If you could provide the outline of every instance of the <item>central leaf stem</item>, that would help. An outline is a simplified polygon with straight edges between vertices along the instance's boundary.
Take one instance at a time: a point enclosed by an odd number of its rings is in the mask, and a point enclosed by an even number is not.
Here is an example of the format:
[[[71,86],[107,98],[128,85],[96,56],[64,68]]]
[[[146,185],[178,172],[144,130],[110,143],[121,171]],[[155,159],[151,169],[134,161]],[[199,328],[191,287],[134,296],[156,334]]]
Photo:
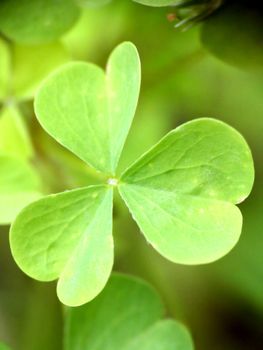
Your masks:
[[[110,178],[107,180],[107,184],[114,187],[118,186],[118,179],[114,178]]]

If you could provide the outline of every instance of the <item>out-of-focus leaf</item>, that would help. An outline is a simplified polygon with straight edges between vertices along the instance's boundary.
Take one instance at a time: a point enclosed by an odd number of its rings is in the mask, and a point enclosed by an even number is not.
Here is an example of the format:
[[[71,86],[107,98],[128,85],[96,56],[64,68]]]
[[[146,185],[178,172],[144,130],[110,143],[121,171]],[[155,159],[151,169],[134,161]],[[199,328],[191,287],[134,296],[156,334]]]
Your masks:
[[[156,323],[150,327],[143,333],[126,345],[123,349],[126,350],[184,350],[192,350],[194,349],[192,341],[189,333],[187,329],[181,324],[173,320],[164,320]]]
[[[183,325],[171,320],[160,320],[164,315],[164,310],[161,300],[154,290],[147,284],[139,280],[130,277],[119,275],[113,275],[102,293],[93,302],[81,307],[67,310],[66,317],[65,340],[65,350],[80,350],[84,349],[105,350],[146,350],[150,349],[163,350],[193,350],[193,344],[189,333]]]
[[[263,286],[261,282],[263,279],[262,252],[262,236],[261,229],[263,224],[262,209],[263,211],[262,192],[262,181],[259,177],[258,179],[257,187],[255,187],[253,192],[254,196],[251,198],[250,202],[245,205],[244,212],[244,227],[242,237],[236,249],[224,259],[214,264],[210,267],[210,272],[217,283],[221,284],[234,295],[237,295],[247,302],[247,304],[253,306],[258,312],[263,313],[263,301],[262,297],[263,291]]]
[[[75,0],[78,5],[85,8],[88,7],[97,7],[102,6],[107,4],[112,1],[110,0]]]
[[[123,40],[122,32],[123,28],[127,26],[132,15],[129,10],[132,3],[131,1],[113,1],[107,6],[93,7],[82,9],[81,16],[77,22],[61,39],[63,43],[70,53],[73,58],[77,60],[82,60],[96,62],[107,55],[112,50],[112,46],[117,44]],[[108,24],[110,14],[110,26]]]
[[[0,224],[8,224],[13,221],[20,210],[31,202],[39,198],[40,196],[40,188],[39,179],[30,166],[23,161],[6,156],[0,156]]]
[[[201,40],[205,47],[215,56],[225,62],[239,68],[254,71],[263,70],[263,47],[262,38],[263,34],[262,19],[260,11],[251,7],[245,3],[239,2],[240,3],[227,4],[205,21],[201,31]],[[226,40],[231,37],[236,39],[234,40]]]
[[[15,41],[20,43],[35,44],[52,41],[58,38],[69,29],[76,21],[79,15],[79,10],[72,0],[36,0],[32,1],[24,0],[1,0],[0,5],[0,29],[6,36]]]
[[[8,93],[9,86],[10,80],[10,55],[8,47],[3,40],[0,39],[0,100],[7,97]]]
[[[26,159],[30,158],[33,154],[33,150],[32,146],[26,127],[24,123],[23,118],[18,109],[14,106],[7,106],[1,111],[0,116],[0,154],[7,155],[22,159]]]
[[[2,343],[0,343],[0,350],[11,350],[11,348],[10,348],[6,345]]]
[[[59,41],[51,44],[33,46],[17,45],[19,44],[14,45],[13,52],[13,63],[12,86],[13,95],[19,100],[29,99],[33,97],[37,88],[42,80],[53,70],[63,64],[69,61],[69,55],[63,45]]]

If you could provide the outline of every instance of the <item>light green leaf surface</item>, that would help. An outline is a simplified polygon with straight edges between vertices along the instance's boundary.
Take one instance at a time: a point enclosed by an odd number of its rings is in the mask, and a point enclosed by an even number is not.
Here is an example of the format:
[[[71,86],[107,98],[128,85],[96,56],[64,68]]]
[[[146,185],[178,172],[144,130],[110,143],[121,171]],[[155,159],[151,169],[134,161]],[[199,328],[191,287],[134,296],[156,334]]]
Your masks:
[[[9,50],[7,45],[4,41],[0,39],[0,100],[1,100],[7,97],[8,93],[9,82],[10,76],[10,55]]]
[[[127,42],[118,46],[111,55],[108,62],[106,74],[97,66],[86,63],[74,63],[66,65],[48,78],[41,87],[36,97],[35,104],[36,114],[43,128],[59,142],[96,169],[107,173],[114,174],[117,164],[135,112],[138,98],[140,82],[140,64],[137,51],[133,44]]]
[[[111,2],[111,0],[75,0],[78,5],[84,8],[93,7],[97,7],[105,5]]]
[[[190,264],[206,263],[217,259],[226,254],[236,243],[241,233],[242,217],[239,211],[234,205],[243,201],[250,193],[253,183],[254,175],[253,162],[250,150],[242,136],[232,128],[222,122],[211,119],[198,119],[181,126],[168,134],[155,146],[130,167],[122,176],[122,183],[119,189],[134,218],[148,240],[162,255],[175,262]]]
[[[20,100],[31,99],[40,83],[52,70],[69,61],[69,55],[61,43],[55,42],[50,44],[29,46],[21,45],[14,45],[13,50],[13,74],[12,87],[13,95],[17,97]]]
[[[176,1],[177,0],[133,0],[133,1],[138,3],[141,4],[155,7],[159,7],[172,5],[176,4]],[[177,1],[179,2],[178,0]]]
[[[149,349],[154,350],[193,350],[191,338],[187,330],[181,325],[174,321],[168,320],[160,321],[164,314],[164,310],[161,300],[154,290],[147,284],[140,280],[125,276],[113,274],[102,293],[93,302],[81,307],[67,310],[66,316],[65,339],[65,350],[81,350],[85,349],[100,350],[145,350]]]
[[[14,258],[23,271],[33,278],[45,281],[58,280],[57,293],[62,302],[70,306],[78,306],[93,299],[103,288],[111,272],[113,261],[112,221],[112,187],[118,187],[121,195],[146,238],[158,252],[172,261],[187,264],[197,264],[210,262],[223,256],[235,245],[241,232],[242,218],[240,211],[235,205],[243,201],[251,191],[254,178],[253,160],[248,146],[242,136],[230,126],[213,119],[198,119],[181,126],[171,132],[127,169],[119,179],[115,178],[115,170],[133,118],[138,98],[140,82],[140,64],[136,47],[127,42],[118,46],[111,55],[105,72],[95,65],[77,62],[62,67],[47,78],[40,87],[35,100],[35,110],[40,123],[49,134],[84,161],[98,170],[104,172],[103,177],[108,178],[108,185],[93,186],[49,196],[30,205],[19,214],[11,229],[11,247]],[[170,331],[161,327],[160,335]]]
[[[218,259],[227,253],[237,242],[241,232],[242,222],[242,217],[239,209],[232,204],[222,201],[211,200],[189,195],[160,190],[134,185],[124,185],[120,187],[120,192],[142,232],[155,249],[168,259],[174,262],[186,264],[194,264],[207,263]]]
[[[1,0],[0,5],[0,29],[6,36],[15,41],[20,43],[35,44],[52,41],[60,37],[65,32],[70,29],[77,19],[79,15],[79,10],[72,0],[36,0],[32,1],[24,0]]]
[[[240,203],[247,197],[251,190],[254,178],[253,162],[250,149],[241,134],[231,127],[224,123],[214,119],[202,118],[191,121],[180,126],[170,132],[158,143],[147,152],[127,170],[122,176],[123,182],[146,186],[151,188],[167,190],[172,192],[189,194],[197,196],[228,201],[234,203]]]
[[[23,271],[33,278],[44,281],[49,281],[59,278],[57,288],[58,296],[63,303],[72,306],[78,306],[94,298],[103,288],[106,283],[111,271],[113,263],[112,212],[112,189],[106,186],[91,186],[84,188],[65,192],[45,197],[31,204],[20,213],[11,228],[10,241],[12,253],[17,263]]]
[[[0,156],[0,224],[7,224],[13,221],[20,210],[31,202],[39,198],[40,194],[39,190],[40,186],[38,177],[29,165],[20,160],[6,156]]]
[[[1,111],[0,116],[0,154],[7,155],[22,159],[26,159],[30,158],[33,154],[33,150],[32,146],[26,127],[24,123],[23,118],[18,109],[14,106],[7,106]]]

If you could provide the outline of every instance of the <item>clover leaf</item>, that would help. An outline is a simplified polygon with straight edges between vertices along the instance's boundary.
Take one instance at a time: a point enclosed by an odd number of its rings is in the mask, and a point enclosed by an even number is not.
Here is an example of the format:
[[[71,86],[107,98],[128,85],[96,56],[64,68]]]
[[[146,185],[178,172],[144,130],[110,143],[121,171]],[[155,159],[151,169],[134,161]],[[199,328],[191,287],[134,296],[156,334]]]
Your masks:
[[[24,0],[1,0],[0,5],[0,30],[10,39],[20,43],[31,44],[50,42],[58,38],[65,32],[70,29],[78,18],[79,14],[79,10],[72,0],[36,0],[32,1]]]
[[[193,350],[193,344],[189,333],[185,326],[174,320],[170,319],[163,319],[165,311],[161,300],[153,288],[141,280],[117,274],[113,274],[102,293],[93,302],[78,308],[70,308],[66,310],[65,339],[65,350],[79,350],[83,349],[110,350],[150,350],[154,349],[159,350]]]
[[[122,175],[119,189],[122,196],[139,226],[149,242],[163,255],[170,260],[178,263],[191,264],[206,263],[217,259],[226,254],[236,243],[241,232],[242,218],[240,211],[234,204],[242,202],[248,195],[252,187],[254,175],[251,153],[242,136],[232,128],[219,121],[204,118],[189,122],[168,133],[159,143],[137,161]]]
[[[60,277],[57,290],[59,298],[67,305],[83,304],[87,300],[93,299],[104,286],[110,274],[113,262],[112,221],[112,189],[105,186],[91,186],[88,187],[45,197],[25,208],[22,212],[20,218],[14,225],[11,240],[13,254],[18,263],[22,262],[24,268],[31,277],[44,281],[50,281]],[[24,236],[25,227],[30,227],[26,240]]]
[[[199,264],[213,261],[225,255],[236,243],[241,233],[242,217],[236,205],[246,198],[251,190],[254,177],[253,161],[248,145],[239,133],[225,123],[207,118],[191,121],[173,130],[125,171],[121,176],[115,175],[118,161],[133,118],[138,98],[140,81],[140,64],[137,51],[133,44],[126,42],[118,46],[109,57],[106,74],[95,65],[78,62],[65,65],[47,78],[38,91],[35,101],[35,110],[38,119],[46,131],[85,162],[105,175],[105,183],[98,186],[91,186],[45,197],[31,204],[20,213],[11,228],[10,241],[13,255],[20,268],[29,275],[40,280],[53,280],[58,278],[58,296],[63,303],[72,306],[80,305],[93,299],[104,287],[111,271],[113,259],[112,229],[112,190],[117,188],[145,237],[162,255],[172,261],[187,264]]]
[[[107,66],[106,73],[100,68],[90,63],[72,63],[55,72],[44,84],[38,93],[35,102],[35,110],[39,121],[45,130],[66,147],[91,166],[103,172],[114,175],[121,152],[133,119],[138,99],[140,84],[140,62],[136,49],[130,43],[124,43],[111,54]]]

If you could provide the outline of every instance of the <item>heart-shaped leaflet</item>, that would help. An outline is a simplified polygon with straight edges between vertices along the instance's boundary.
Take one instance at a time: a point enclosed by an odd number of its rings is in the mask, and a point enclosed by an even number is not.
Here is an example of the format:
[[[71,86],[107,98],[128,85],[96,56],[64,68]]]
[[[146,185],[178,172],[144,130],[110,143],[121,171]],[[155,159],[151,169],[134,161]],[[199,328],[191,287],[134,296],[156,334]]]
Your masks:
[[[216,120],[203,118],[186,123],[167,134],[162,140],[123,173],[119,189],[122,196],[147,240],[163,255],[171,261],[186,264],[197,264],[211,262],[221,257],[231,250],[238,240],[241,232],[242,222],[242,216],[238,208],[234,205],[243,201],[251,191],[254,179],[254,173],[253,162],[250,150],[242,136],[236,131],[224,123]]]
[[[140,89],[140,62],[136,48],[130,43],[123,43],[116,48],[110,56],[105,74],[103,70],[95,65],[81,62],[69,64],[59,69],[44,82],[43,87],[36,96],[35,109],[38,119],[45,130],[64,146],[70,150],[87,163],[96,169],[114,176],[118,161],[135,113]]]
[[[102,185],[83,188],[45,197],[24,209],[11,227],[10,242],[13,255],[17,263],[28,275],[39,280],[50,281],[59,278],[57,289],[60,300],[67,305],[76,306],[93,299],[103,288],[110,274],[113,262],[112,215],[112,186]],[[136,48],[130,43],[123,43],[114,50],[109,59],[106,74],[96,65],[85,63],[72,63],[58,70],[44,82],[36,97],[35,108],[38,119],[47,132],[87,163],[108,174],[114,175],[118,160],[134,115],[139,93],[140,81],[140,62]]]

